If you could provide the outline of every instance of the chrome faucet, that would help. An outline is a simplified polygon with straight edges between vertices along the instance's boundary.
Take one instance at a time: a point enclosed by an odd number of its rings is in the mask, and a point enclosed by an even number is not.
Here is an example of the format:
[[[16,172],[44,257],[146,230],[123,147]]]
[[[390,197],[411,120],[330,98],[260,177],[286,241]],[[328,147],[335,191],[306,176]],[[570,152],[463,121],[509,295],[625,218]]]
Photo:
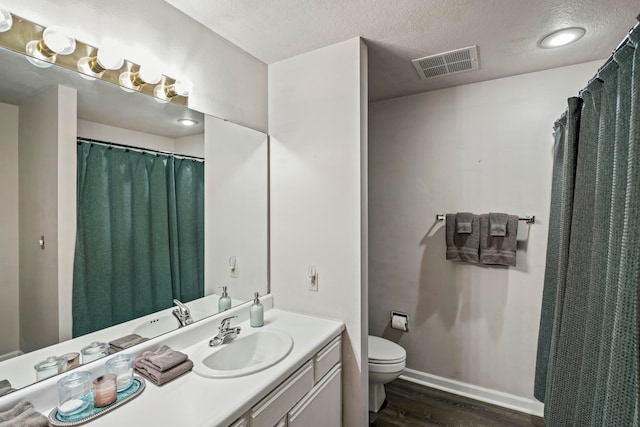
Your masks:
[[[218,346],[229,342],[237,337],[241,330],[241,327],[230,328],[230,320],[238,316],[231,316],[223,319],[219,327],[219,331],[217,335],[209,341],[209,346]]]
[[[172,312],[178,321],[179,327],[183,327],[193,323],[194,321],[191,315],[189,308],[184,304],[177,299],[174,299],[173,302],[177,307]]]

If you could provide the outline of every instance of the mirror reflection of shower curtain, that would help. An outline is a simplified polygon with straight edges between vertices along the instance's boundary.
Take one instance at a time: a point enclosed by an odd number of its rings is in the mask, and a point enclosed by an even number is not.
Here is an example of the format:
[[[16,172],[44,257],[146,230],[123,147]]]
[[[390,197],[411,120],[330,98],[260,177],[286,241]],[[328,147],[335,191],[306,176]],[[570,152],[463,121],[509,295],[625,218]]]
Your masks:
[[[77,233],[74,266],[73,293],[73,337],[78,336],[120,323],[170,307],[174,297],[186,302],[204,296],[204,163],[161,154],[152,154],[82,142],[78,147]]]
[[[640,26],[630,33],[631,42],[615,53],[614,58],[587,87],[580,98],[570,98],[566,119],[556,124],[556,154],[554,165],[550,230],[538,346],[535,397],[545,403],[545,420],[548,426],[638,426],[639,347],[638,306],[640,269]]]

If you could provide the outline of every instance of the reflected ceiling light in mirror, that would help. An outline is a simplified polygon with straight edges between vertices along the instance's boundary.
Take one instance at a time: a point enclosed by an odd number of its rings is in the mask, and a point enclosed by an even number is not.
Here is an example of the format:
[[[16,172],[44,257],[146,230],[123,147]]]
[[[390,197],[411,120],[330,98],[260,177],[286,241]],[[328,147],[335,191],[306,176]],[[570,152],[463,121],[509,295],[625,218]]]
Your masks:
[[[560,47],[575,42],[580,39],[585,35],[586,31],[584,28],[578,27],[572,27],[558,30],[549,34],[542,38],[538,44],[539,47],[547,49]]]
[[[0,6],[0,32],[5,32],[11,29],[13,24],[13,18],[10,12]]]
[[[186,118],[182,118],[184,119],[178,119],[177,121],[181,124],[185,126],[193,126],[198,124],[199,122],[195,120]]]

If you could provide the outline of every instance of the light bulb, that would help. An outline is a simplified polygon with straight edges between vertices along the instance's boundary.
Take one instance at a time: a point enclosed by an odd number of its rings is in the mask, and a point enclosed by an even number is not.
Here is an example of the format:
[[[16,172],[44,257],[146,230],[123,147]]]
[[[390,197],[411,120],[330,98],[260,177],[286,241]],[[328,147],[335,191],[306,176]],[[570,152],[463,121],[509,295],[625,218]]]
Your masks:
[[[11,29],[12,28],[13,20],[11,13],[5,9],[1,7],[0,8],[0,32],[5,32]]]
[[[49,59],[47,56],[43,55],[39,48],[38,49],[39,42],[38,40],[34,40],[27,43],[25,50],[27,56],[25,57],[31,64],[40,68],[47,68],[52,66],[52,63],[48,61]]]
[[[162,74],[154,68],[147,66],[141,66],[139,72],[138,70],[138,75],[141,80],[145,83],[150,84],[155,84],[159,83],[162,77]]]
[[[76,42],[74,38],[70,37],[61,29],[57,27],[49,27],[44,30],[42,39],[47,48],[51,50],[55,54],[67,55],[73,53],[76,47]],[[42,52],[46,55],[48,52]]]
[[[107,70],[118,70],[123,66],[124,62],[124,58],[115,52],[108,50],[103,49],[99,49],[97,55],[97,60],[101,67]]]
[[[177,80],[173,85],[173,89],[176,94],[180,96],[187,97],[190,93],[192,89],[192,84],[189,82],[181,80]]]
[[[165,91],[165,87],[162,85],[157,85],[154,89],[154,99],[159,103],[163,104],[169,102],[169,98],[167,95]]]
[[[545,36],[539,43],[539,47],[544,48],[554,48],[566,45],[574,42],[578,40],[584,36],[587,31],[583,28],[577,27],[568,28],[559,30]]]
[[[177,121],[183,125],[186,126],[193,126],[198,124],[199,122],[195,120],[186,118],[182,118],[184,119],[178,119]]]
[[[133,74],[129,72],[124,72],[120,74],[119,79],[119,83],[122,90],[129,93],[133,92],[138,88],[137,86],[133,84],[132,78]]]
[[[84,57],[79,59],[77,64],[77,68],[80,73],[81,77],[87,80],[95,80],[101,75],[93,71],[91,67],[91,62],[92,58],[88,57]]]

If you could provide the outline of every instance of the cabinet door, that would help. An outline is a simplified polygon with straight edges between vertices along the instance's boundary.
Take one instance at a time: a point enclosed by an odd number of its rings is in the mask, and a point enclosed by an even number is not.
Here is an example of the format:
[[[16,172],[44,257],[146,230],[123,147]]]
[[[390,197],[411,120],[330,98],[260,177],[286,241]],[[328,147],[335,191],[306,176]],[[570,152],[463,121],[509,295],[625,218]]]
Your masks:
[[[337,365],[289,412],[288,419],[288,427],[307,427],[316,426],[337,427],[341,427],[341,365]]]

